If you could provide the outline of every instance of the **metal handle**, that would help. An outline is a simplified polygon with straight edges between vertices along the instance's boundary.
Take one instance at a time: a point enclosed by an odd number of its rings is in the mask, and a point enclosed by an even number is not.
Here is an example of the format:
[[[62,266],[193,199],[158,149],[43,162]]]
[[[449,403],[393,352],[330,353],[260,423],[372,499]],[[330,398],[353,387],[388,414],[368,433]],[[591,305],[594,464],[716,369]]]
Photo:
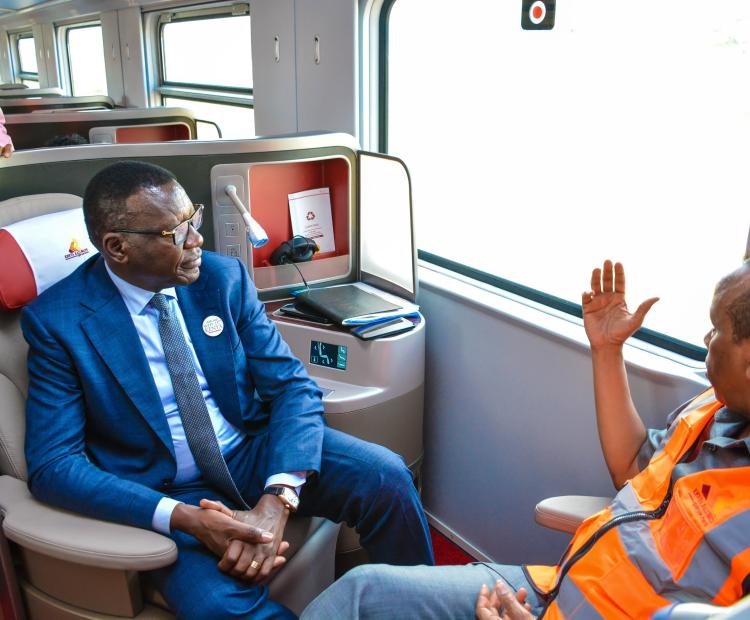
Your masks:
[[[277,63],[281,62],[280,61],[280,39],[278,35],[277,35],[275,36],[274,37],[274,61]]]
[[[321,60],[320,53],[320,36],[315,34],[314,39],[314,62],[319,65]]]

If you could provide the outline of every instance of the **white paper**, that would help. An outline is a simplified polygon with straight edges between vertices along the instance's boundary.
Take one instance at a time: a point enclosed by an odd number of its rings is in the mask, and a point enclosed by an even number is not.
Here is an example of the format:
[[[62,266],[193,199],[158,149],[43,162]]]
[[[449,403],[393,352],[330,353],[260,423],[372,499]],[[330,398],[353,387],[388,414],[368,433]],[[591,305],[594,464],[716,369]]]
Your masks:
[[[335,246],[329,188],[318,188],[288,195],[291,222],[293,235],[301,235],[315,241],[319,248],[321,253],[334,252]]]

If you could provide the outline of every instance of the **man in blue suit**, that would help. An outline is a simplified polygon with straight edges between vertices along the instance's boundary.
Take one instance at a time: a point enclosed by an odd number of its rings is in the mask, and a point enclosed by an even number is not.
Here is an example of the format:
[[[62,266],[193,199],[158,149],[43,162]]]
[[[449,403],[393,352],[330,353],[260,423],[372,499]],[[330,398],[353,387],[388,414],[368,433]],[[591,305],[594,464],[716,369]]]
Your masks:
[[[171,172],[142,162],[119,162],[100,171],[90,182],[84,195],[84,214],[91,241],[101,252],[34,301],[23,313],[22,326],[30,346],[26,446],[30,491],[44,502],[94,517],[159,531],[175,538],[180,553],[176,564],[152,573],[155,583],[179,618],[293,618],[290,611],[269,599],[264,582],[284,561],[283,531],[290,512],[322,516],[354,526],[373,561],[396,564],[432,564],[432,554],[426,521],[409,473],[402,460],[388,450],[325,427],[320,391],[268,318],[242,262],[201,251],[202,206],[193,205]]]

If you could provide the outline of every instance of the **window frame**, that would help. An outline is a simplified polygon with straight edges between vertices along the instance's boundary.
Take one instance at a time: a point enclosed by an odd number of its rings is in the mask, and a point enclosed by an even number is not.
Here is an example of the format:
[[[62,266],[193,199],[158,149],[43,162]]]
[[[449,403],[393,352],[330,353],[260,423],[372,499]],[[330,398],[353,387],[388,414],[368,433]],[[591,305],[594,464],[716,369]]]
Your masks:
[[[95,19],[81,22],[67,23],[56,25],[55,30],[59,56],[64,66],[61,74],[65,83],[65,91],[74,97],[73,86],[72,69],[70,60],[69,45],[69,35],[71,31],[78,29],[96,27],[102,28],[103,35],[103,27],[100,20]]]
[[[37,54],[35,38],[32,30],[23,30],[8,33],[11,52],[11,61],[14,80],[22,82],[26,80],[36,81],[40,86],[40,80],[38,68],[36,73],[22,71],[21,56],[19,46],[19,42],[24,39],[32,39],[34,42],[34,49],[35,59]],[[39,61],[37,57],[37,67]]]
[[[248,88],[170,81],[165,78],[165,51],[163,30],[166,24],[182,21],[195,21],[250,15],[250,7],[248,3],[237,3],[218,7],[164,11],[159,14],[156,23],[156,48],[155,58],[157,78],[155,90],[159,97],[159,105],[165,105],[164,99],[170,97],[194,101],[254,109],[254,95],[253,88]]]
[[[418,248],[417,252],[419,260],[445,269],[551,308],[582,319],[582,306],[538,289],[502,277]],[[399,0],[384,0],[376,16],[377,22],[378,43],[377,52],[378,56],[377,71],[378,93],[375,113],[378,119],[377,151],[388,155],[388,104],[389,22],[393,6]],[[701,362],[705,361],[707,349],[657,331],[642,327],[632,337],[693,360]]]

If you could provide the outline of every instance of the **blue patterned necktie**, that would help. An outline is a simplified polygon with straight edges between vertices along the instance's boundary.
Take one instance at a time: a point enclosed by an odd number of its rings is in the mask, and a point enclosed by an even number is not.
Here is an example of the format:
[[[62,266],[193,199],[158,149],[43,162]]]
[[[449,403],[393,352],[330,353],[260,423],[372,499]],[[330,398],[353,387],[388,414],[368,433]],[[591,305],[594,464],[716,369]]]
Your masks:
[[[198,467],[209,484],[242,507],[248,509],[233,480],[221,452],[194,366],[189,348],[177,316],[172,312],[167,299],[164,294],[159,293],[154,295],[150,303],[159,311],[158,326],[168,370],[188,444]]]

